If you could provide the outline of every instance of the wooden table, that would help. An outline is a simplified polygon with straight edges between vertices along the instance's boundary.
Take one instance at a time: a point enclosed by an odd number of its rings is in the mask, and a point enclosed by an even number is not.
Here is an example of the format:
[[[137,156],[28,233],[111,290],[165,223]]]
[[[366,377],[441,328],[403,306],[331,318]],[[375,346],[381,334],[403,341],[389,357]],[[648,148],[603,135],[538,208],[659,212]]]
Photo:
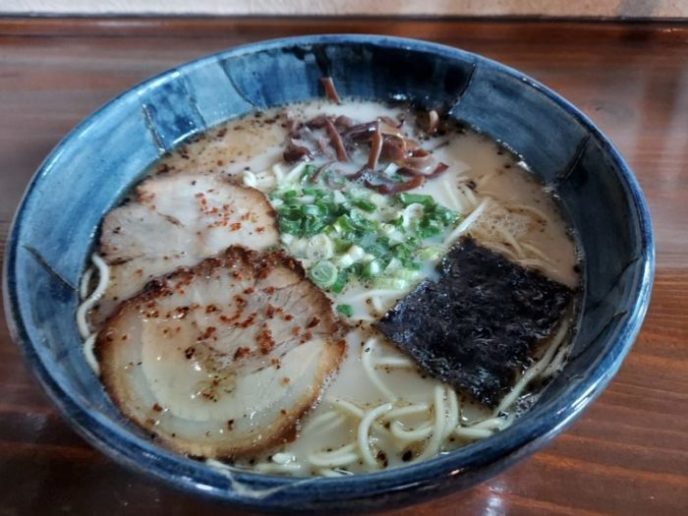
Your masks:
[[[13,213],[27,182],[45,155],[73,125],[108,99],[145,78],[184,61],[240,43],[290,35],[331,32],[384,33],[438,41],[480,53],[520,69],[547,84],[581,107],[616,143],[637,174],[650,203],[657,239],[657,275],[651,309],[638,341],[611,386],[571,429],[529,460],[472,490],[403,511],[407,514],[591,513],[688,514],[688,181],[688,25],[542,22],[433,21],[358,19],[262,19],[79,20],[0,19],[0,241],[4,245]],[[61,513],[156,514],[215,513],[223,508],[179,492],[118,466],[82,441],[59,416],[21,360],[4,324],[0,324],[0,514]]]

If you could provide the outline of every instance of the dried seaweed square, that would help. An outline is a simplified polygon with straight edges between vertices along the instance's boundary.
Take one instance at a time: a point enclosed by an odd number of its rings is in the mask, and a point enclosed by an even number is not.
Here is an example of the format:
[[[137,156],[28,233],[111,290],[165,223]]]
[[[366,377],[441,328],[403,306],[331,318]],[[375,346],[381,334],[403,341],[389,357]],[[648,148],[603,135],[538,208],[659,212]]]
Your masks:
[[[494,407],[513,385],[520,371],[529,365],[539,344],[552,333],[573,295],[572,290],[534,270],[525,268],[478,244],[470,238],[463,238],[437,266],[438,278],[421,282],[416,289],[397,303],[376,325],[385,336],[413,357],[424,370],[489,407]]]

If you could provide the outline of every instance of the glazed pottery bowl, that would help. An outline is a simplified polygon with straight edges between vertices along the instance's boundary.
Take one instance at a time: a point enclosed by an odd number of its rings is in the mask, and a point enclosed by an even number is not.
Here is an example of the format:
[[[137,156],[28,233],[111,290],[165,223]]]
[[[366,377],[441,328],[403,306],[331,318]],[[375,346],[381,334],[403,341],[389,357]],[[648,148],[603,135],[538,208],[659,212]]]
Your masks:
[[[4,287],[8,323],[30,366],[63,414],[88,441],[114,459],[178,487],[241,506],[264,509],[349,510],[403,505],[471,486],[495,474],[543,446],[584,410],[614,376],[636,337],[648,305],[654,269],[654,246],[647,206],[633,174],[609,140],[574,106],[531,78],[483,57],[456,49],[419,41],[375,36],[334,35],[281,39],[239,47],[186,64],[145,82],[119,96],[80,124],[55,148],[36,173],[17,212],[6,253]],[[294,479],[240,471],[222,471],[162,449],[120,415],[85,360],[74,315],[80,299],[76,288],[87,265],[101,218],[160,156],[187,138],[217,124],[255,110],[321,97],[319,77],[333,76],[340,95],[383,101],[408,101],[427,108],[437,108],[491,136],[522,156],[536,174],[555,190],[577,233],[584,254],[583,291],[579,328],[568,365],[549,386],[533,408],[502,433],[426,462],[381,472],[338,478]]]

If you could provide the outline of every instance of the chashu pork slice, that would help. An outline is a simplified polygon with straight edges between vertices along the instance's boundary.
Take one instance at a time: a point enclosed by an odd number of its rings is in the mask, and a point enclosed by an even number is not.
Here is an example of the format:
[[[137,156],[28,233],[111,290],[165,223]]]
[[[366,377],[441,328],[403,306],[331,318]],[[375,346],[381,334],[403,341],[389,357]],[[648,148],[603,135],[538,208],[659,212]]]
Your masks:
[[[328,381],[336,372],[346,348],[329,299],[306,278],[300,265],[280,252],[260,253],[233,246],[219,257],[207,259],[193,268],[180,270],[148,286],[147,290],[123,303],[116,314],[109,319],[99,334],[95,349],[103,382],[111,397],[124,414],[172,449],[193,456],[211,458],[229,458],[255,452],[289,441],[295,437],[299,421],[317,402]]]
[[[278,232],[275,221],[275,213],[266,197],[257,190],[233,184],[218,175],[180,174],[156,176],[143,182],[136,188],[134,198],[129,202],[113,210],[105,217],[102,227],[99,252],[110,268],[110,283],[97,308],[91,313],[91,321],[97,328],[115,309],[118,304],[140,291],[152,279],[181,267],[193,266],[205,258],[216,255],[231,245],[242,245],[259,251],[278,243]]]

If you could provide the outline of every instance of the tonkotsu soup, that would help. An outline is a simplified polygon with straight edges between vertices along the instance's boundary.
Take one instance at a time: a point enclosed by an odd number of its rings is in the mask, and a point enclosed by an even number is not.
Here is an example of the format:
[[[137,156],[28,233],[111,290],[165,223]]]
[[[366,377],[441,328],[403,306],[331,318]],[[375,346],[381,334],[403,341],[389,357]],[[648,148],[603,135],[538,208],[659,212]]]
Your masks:
[[[239,467],[272,474],[338,476],[377,471],[429,459],[502,431],[527,409],[566,362],[578,296],[580,260],[574,238],[551,192],[530,173],[523,162],[491,139],[429,112],[359,100],[340,101],[326,80],[331,98],[259,112],[211,129],[162,159],[103,220],[91,267],[84,274],[77,320],[84,340],[84,354],[120,411],[163,446],[220,467]]]

